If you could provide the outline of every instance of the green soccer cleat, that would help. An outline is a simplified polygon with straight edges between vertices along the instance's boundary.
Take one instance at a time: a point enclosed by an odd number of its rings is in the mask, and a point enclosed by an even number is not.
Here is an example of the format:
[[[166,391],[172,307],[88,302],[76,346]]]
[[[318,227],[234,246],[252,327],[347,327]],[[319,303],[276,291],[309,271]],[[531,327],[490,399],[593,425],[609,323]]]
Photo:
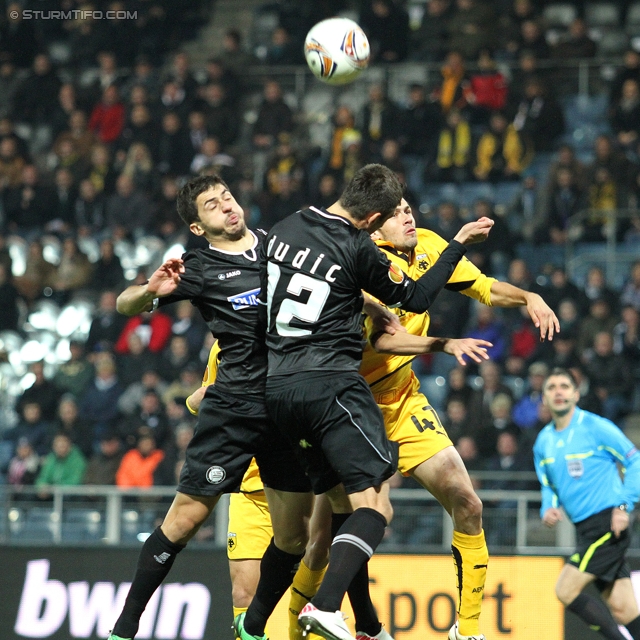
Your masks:
[[[123,638],[112,633],[108,636],[107,640],[134,640],[131,638]]]
[[[247,612],[243,612],[239,614],[234,618],[232,629],[234,629],[235,637],[241,640],[268,640],[266,633],[261,636],[256,636],[248,634],[244,629],[244,619]]]

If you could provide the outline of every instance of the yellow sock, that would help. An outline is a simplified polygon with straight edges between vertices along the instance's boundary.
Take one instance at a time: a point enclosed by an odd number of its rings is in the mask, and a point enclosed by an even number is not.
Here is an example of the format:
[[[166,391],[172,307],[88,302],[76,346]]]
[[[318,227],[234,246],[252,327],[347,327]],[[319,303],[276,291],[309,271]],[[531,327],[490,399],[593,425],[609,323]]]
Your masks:
[[[452,545],[452,551],[458,591],[458,630],[461,635],[468,636],[480,634],[479,623],[489,555],[485,540],[484,531],[477,535],[468,535],[454,530]]]
[[[298,616],[301,610],[311,599],[317,592],[326,571],[326,567],[320,570],[314,571],[310,570],[302,559],[290,589],[289,616],[289,636],[290,640],[302,640],[302,630],[298,623]],[[308,634],[305,640],[322,640],[322,638],[314,634]]]

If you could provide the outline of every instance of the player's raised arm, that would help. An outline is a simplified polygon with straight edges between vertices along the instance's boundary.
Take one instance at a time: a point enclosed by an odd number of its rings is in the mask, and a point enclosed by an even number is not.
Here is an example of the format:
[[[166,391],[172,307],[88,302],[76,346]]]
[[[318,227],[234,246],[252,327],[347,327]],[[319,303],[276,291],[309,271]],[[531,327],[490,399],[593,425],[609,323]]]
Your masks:
[[[180,276],[184,271],[183,259],[178,258],[171,258],[162,264],[152,275],[147,283],[142,285],[131,285],[117,297],[117,311],[125,315],[132,316],[152,309],[154,299],[167,296],[175,291],[180,281]]]

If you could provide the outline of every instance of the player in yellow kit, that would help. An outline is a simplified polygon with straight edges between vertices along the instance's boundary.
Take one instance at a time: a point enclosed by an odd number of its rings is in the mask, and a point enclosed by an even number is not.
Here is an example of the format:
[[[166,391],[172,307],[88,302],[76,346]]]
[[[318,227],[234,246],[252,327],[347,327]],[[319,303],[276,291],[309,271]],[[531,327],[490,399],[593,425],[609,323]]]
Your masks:
[[[361,373],[369,384],[383,414],[388,437],[399,444],[399,471],[412,476],[437,499],[452,517],[454,526],[452,549],[458,591],[458,619],[449,634],[449,640],[484,639],[479,629],[479,618],[488,560],[488,553],[482,527],[482,503],[475,493],[463,462],[426,397],[421,393],[419,383],[410,366],[415,354],[408,348],[405,355],[389,355],[384,353],[393,341],[393,336],[376,333],[368,320],[366,326],[369,341],[364,352]],[[446,241],[432,231],[416,228],[411,208],[404,198],[395,213],[372,237],[389,258],[410,277],[417,278],[430,268],[447,245]],[[486,276],[467,259],[463,258],[454,271],[446,287],[474,298],[484,304],[503,307],[526,306],[535,325],[539,328],[541,339],[552,339],[555,331],[559,331],[559,320],[540,296]],[[426,336],[430,321],[429,313],[416,314],[395,310],[401,323],[412,336]],[[429,351],[448,351],[448,340],[433,339]]]

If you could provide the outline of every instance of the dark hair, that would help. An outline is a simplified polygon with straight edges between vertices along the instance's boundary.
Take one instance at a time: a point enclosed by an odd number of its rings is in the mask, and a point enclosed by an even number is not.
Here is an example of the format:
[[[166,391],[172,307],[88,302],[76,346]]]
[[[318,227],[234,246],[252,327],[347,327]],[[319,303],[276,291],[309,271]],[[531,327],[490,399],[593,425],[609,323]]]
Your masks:
[[[573,373],[569,369],[561,367],[554,367],[548,375],[544,382],[544,387],[551,376],[563,376],[569,379],[574,387],[574,388],[578,389],[578,384],[576,379]]]
[[[380,212],[384,221],[392,215],[403,197],[403,188],[392,170],[380,164],[369,164],[357,171],[341,195],[339,202],[344,209],[357,220],[363,220],[371,213]]]
[[[218,185],[222,185],[226,188],[229,188],[219,175],[205,175],[199,176],[188,181],[180,190],[177,197],[177,209],[178,213],[187,226],[199,221],[199,217],[196,202],[198,196],[209,189]]]

